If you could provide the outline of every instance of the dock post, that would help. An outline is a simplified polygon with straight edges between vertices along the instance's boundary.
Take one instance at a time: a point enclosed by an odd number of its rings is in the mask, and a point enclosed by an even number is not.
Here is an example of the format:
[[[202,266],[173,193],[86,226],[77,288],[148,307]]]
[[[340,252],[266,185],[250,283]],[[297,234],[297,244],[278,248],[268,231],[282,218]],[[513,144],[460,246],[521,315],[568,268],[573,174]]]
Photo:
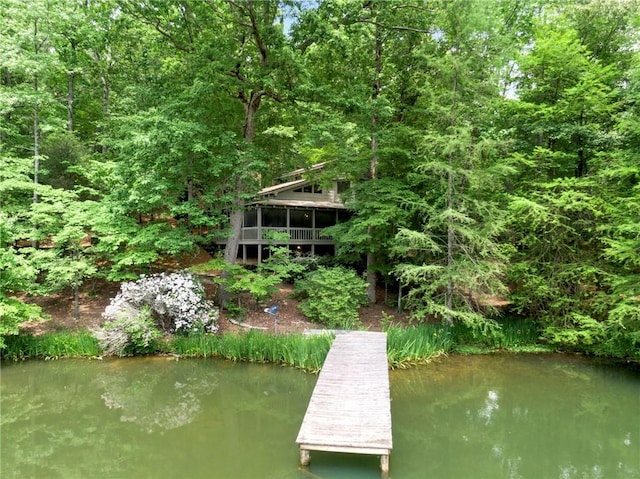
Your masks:
[[[389,455],[382,455],[380,456],[381,464],[381,470],[383,478],[387,478],[389,474]]]
[[[300,449],[300,465],[304,467],[308,466],[310,462],[310,454],[309,450],[304,449]]]

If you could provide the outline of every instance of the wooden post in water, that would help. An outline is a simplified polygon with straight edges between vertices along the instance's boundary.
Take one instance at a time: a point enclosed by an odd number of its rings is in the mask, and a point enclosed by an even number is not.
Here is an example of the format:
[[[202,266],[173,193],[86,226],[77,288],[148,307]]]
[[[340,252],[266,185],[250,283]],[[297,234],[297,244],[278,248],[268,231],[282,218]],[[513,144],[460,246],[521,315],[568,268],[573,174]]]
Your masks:
[[[381,470],[383,479],[384,479],[388,478],[389,472],[389,455],[381,455],[380,460],[381,458]]]
[[[300,449],[300,465],[304,467],[307,467],[310,463],[310,451],[305,449]]]

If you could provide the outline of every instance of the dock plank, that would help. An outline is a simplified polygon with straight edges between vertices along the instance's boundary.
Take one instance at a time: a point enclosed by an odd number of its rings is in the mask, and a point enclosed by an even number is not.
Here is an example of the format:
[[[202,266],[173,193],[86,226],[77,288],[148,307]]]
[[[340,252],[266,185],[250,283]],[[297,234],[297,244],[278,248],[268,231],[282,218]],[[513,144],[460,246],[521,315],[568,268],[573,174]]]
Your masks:
[[[324,363],[304,417],[296,442],[301,449],[301,462],[308,462],[310,450],[380,455],[383,472],[388,472],[388,458],[392,448],[392,434],[388,367],[386,349],[386,334],[375,332],[348,332],[350,333],[337,335]]]

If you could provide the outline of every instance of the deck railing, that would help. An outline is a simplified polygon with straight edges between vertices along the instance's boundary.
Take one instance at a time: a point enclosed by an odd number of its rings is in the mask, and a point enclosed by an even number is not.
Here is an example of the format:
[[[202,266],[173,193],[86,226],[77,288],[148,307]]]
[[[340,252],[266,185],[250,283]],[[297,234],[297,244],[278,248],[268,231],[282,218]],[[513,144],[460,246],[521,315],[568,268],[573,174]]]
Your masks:
[[[285,233],[289,235],[289,241],[293,242],[298,241],[332,241],[332,236],[322,233],[322,229],[318,228],[303,228],[271,227],[244,227],[242,230],[241,240],[246,241],[266,241],[269,237],[269,232]]]

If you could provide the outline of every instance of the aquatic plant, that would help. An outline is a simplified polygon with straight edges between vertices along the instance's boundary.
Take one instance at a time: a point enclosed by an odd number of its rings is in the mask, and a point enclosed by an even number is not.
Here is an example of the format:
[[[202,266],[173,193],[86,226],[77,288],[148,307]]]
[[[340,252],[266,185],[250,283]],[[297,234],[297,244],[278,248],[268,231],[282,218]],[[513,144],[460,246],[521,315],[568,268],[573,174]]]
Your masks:
[[[300,334],[288,335],[275,335],[253,330],[246,333],[231,333],[220,336],[206,335],[177,336],[163,346],[164,352],[187,357],[217,357],[235,361],[258,362],[266,362],[291,365],[303,369],[311,371],[317,371],[321,368],[333,340],[332,335],[323,335],[306,337]]]
[[[32,358],[47,359],[82,357],[99,357],[102,351],[98,341],[92,334],[86,331],[80,332],[64,332],[46,333],[36,336],[28,334],[22,334],[6,338],[6,343],[2,351],[2,358],[16,360]]]
[[[496,321],[498,328],[493,330],[488,334],[480,334],[467,325],[461,323],[455,324],[450,328],[452,339],[458,351],[469,353],[470,352],[474,353],[499,349],[514,351],[532,350],[532,348],[540,348],[538,341],[540,336],[540,332],[536,323],[531,321],[506,317]]]
[[[453,344],[452,336],[449,328],[440,324],[422,324],[410,327],[404,327],[392,326],[387,329],[387,355],[389,364],[393,368],[402,368],[417,364],[426,362],[435,357],[446,353],[452,350]]]

